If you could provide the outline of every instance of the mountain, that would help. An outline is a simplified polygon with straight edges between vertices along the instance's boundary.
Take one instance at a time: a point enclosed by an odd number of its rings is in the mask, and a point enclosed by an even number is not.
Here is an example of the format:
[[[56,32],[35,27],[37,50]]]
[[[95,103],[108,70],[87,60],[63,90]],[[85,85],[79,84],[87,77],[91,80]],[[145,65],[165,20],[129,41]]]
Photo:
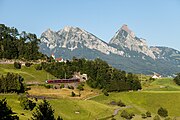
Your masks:
[[[153,53],[148,47],[146,43],[145,39],[139,38],[135,36],[135,33],[130,30],[127,25],[123,25],[120,30],[118,30],[114,36],[110,41],[109,44],[113,45],[120,49],[121,50],[128,51],[126,50],[131,51],[135,51],[139,53],[142,53],[154,59],[155,59],[155,55]],[[131,56],[130,54],[129,56]]]
[[[68,50],[73,51],[77,49],[82,49],[87,48],[91,50],[96,50],[104,54],[111,54],[111,53],[119,55],[123,55],[123,51],[120,51],[115,48],[110,46],[105,42],[101,40],[92,34],[88,32],[77,27],[70,27],[68,26],[63,29],[57,32],[54,32],[49,29],[42,33],[41,38],[41,43],[40,48],[43,53],[47,53],[49,56],[52,52],[56,53],[54,54],[58,56],[61,54],[56,54],[57,51],[59,51],[59,47],[60,48]]]
[[[108,62],[112,66],[122,70],[126,70],[128,72],[138,73],[151,74],[155,72],[164,75],[171,75],[176,73],[180,71],[180,52],[171,48],[163,47],[149,47],[146,43],[145,39],[137,37],[134,32],[129,29],[127,25],[123,25],[116,33],[112,38],[108,44],[94,35],[84,30],[77,27],[73,27],[67,26],[60,30],[55,32],[49,29],[42,33],[41,37],[40,50],[43,53],[49,56],[54,52],[55,57],[61,57],[65,59],[70,59],[74,56],[78,58],[84,58],[91,59],[100,58]]]

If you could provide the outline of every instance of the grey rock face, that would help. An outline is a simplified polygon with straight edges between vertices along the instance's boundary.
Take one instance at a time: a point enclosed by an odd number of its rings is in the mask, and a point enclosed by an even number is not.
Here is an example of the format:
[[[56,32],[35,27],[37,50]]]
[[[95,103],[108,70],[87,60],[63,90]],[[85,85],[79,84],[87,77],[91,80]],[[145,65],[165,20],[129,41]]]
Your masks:
[[[137,37],[134,32],[129,29],[127,25],[123,25],[116,33],[110,41],[109,44],[103,41],[94,35],[84,30],[77,27],[72,27],[68,26],[56,32],[49,29],[42,33],[41,37],[40,50],[43,53],[49,56],[54,53],[56,57],[62,57],[65,59],[71,59],[73,56],[81,58],[83,57],[89,59],[101,58],[106,61],[111,65],[119,69],[126,70],[127,72],[140,73],[149,74],[153,74],[153,72],[159,73],[163,75],[171,75],[180,71],[180,52],[171,48],[163,47],[149,47],[146,43],[145,39]]]

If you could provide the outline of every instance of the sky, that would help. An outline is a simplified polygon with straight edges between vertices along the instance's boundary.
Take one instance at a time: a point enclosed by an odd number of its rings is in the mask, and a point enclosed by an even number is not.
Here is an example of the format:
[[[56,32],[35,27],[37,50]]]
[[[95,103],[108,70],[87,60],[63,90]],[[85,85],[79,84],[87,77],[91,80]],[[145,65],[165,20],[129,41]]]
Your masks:
[[[45,30],[49,28],[54,31],[58,31],[66,26],[72,26],[81,28],[95,35],[104,41],[109,42],[110,40],[121,27],[123,24],[127,24],[128,26],[136,35],[138,37],[146,39],[148,46],[163,46],[170,47],[175,49],[180,50],[180,0],[0,0],[0,24],[4,24],[10,27],[16,27],[20,32],[23,31],[34,33],[39,37]]]

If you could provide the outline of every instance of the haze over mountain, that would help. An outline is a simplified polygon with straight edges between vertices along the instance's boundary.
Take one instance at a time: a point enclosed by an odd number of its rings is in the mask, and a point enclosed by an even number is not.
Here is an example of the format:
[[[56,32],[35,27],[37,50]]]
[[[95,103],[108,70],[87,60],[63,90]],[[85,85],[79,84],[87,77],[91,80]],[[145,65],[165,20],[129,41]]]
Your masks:
[[[70,59],[74,56],[80,58],[84,58],[91,59],[100,58],[106,61],[111,65],[119,69],[125,70],[129,72],[138,73],[150,74],[157,73],[164,75],[171,75],[176,73],[180,71],[180,52],[174,49],[166,47],[159,47],[155,46],[151,47],[148,46],[145,39],[137,37],[133,31],[129,29],[127,25],[123,25],[115,34],[112,38],[108,44],[94,35],[84,30],[77,27],[73,27],[67,26],[60,30],[56,32],[49,29],[42,33],[41,37],[40,50],[43,53],[49,56],[54,53],[56,57],[61,57],[65,59]]]

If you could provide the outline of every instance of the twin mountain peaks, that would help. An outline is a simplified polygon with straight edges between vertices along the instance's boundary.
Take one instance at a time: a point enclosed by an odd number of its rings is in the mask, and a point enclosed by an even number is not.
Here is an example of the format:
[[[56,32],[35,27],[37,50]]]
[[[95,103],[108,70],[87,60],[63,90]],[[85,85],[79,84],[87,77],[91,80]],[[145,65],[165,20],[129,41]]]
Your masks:
[[[124,24],[115,34],[112,38],[108,44],[94,35],[84,30],[77,27],[73,27],[67,26],[60,30],[56,32],[49,29],[42,33],[41,37],[40,50],[43,53],[49,56],[54,53],[56,57],[61,57],[65,59],[70,59],[74,56],[78,58],[84,58],[91,59],[100,58],[106,61],[111,65],[119,69],[124,70],[128,72],[139,73],[150,74],[157,73],[165,76],[170,75],[176,74],[176,73],[180,72],[180,51],[171,48],[165,47],[159,47],[155,46],[150,48],[146,43],[145,39],[137,37],[133,31],[129,29],[127,25]]]

